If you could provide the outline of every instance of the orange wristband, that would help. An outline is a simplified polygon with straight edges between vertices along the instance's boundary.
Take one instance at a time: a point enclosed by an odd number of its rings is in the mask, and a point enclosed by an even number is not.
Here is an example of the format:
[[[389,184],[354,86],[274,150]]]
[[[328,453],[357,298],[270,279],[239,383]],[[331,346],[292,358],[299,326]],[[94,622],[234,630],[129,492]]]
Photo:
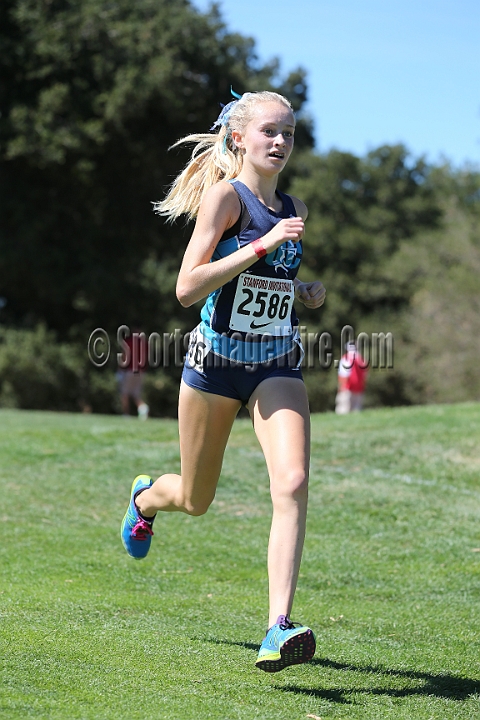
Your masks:
[[[263,245],[261,239],[255,239],[251,244],[258,258],[261,258],[267,254],[267,252]]]

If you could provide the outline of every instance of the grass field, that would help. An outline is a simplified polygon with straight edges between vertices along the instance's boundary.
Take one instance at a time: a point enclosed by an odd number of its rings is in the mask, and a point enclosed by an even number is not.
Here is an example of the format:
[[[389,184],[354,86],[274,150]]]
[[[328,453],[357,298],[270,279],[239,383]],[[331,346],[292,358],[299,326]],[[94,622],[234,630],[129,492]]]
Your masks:
[[[480,718],[480,404],[369,411],[352,416],[314,415],[311,495],[306,546],[293,617],[309,623],[317,633],[317,653],[312,662],[270,676],[253,668],[265,627],[267,608],[266,549],[270,518],[268,484],[263,459],[248,420],[236,421],[216,499],[207,515],[197,519],[178,514],[158,516],[150,555],[143,561],[130,560],[120,543],[119,530],[133,476],[141,472],[156,475],[179,466],[176,422],[155,420],[145,423],[116,417],[0,411],[0,473],[2,488],[0,611],[1,674],[0,717],[12,720],[31,718],[71,720],[297,720],[314,716],[321,718],[437,720]]]

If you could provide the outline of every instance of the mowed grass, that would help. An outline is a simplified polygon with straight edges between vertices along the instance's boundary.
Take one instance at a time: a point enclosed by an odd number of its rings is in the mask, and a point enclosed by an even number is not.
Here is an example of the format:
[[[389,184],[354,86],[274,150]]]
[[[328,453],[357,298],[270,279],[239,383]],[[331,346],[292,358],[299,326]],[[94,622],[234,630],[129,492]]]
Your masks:
[[[133,476],[140,473],[158,474],[179,469],[176,422],[153,420],[143,423],[116,417],[0,411],[0,472],[2,491],[0,563],[1,718],[160,720],[297,720],[313,716],[319,718],[438,720],[480,717],[480,498],[479,475],[480,405],[467,405],[375,410],[341,418],[332,414],[314,415],[311,489],[307,539],[293,616],[315,628],[318,652],[311,663],[268,676],[253,666],[265,628],[267,609],[266,551],[271,513],[265,464],[248,419],[235,424],[215,502],[206,516],[164,515],[157,517],[151,553],[143,562],[127,557],[118,535]]]

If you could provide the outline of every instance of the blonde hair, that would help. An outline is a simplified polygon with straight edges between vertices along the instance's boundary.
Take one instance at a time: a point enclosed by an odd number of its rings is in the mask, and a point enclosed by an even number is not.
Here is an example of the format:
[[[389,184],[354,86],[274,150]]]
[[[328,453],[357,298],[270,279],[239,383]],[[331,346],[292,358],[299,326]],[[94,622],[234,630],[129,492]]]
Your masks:
[[[190,160],[172,184],[167,195],[163,201],[153,203],[155,212],[168,217],[172,221],[184,213],[190,221],[195,218],[204,195],[209,188],[221,180],[230,180],[239,175],[243,165],[243,154],[234,144],[231,134],[233,130],[243,133],[247,125],[253,117],[254,109],[259,103],[270,102],[280,102],[293,111],[291,104],[284,96],[271,91],[253,92],[245,93],[239,100],[232,103],[232,107],[221,121],[222,113],[216,124],[221,122],[219,133],[205,133],[189,135],[177,141],[172,147],[195,143]]]

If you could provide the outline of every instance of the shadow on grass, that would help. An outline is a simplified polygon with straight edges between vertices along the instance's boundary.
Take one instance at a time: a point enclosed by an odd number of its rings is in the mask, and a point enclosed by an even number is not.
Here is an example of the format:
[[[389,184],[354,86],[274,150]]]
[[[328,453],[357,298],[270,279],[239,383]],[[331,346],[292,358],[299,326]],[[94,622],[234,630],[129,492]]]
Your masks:
[[[258,653],[260,646],[259,644],[255,644],[253,643],[223,640],[218,639],[214,638],[204,638],[204,640],[213,644],[222,645],[236,646],[248,649]]]
[[[344,704],[349,703],[348,695],[359,692],[374,695],[384,695],[397,698],[417,696],[428,696],[459,701],[464,701],[476,693],[480,692],[480,681],[447,674],[434,674],[404,670],[397,670],[368,665],[362,666],[337,662],[327,659],[315,658],[308,664],[323,668],[392,677],[422,681],[421,685],[407,688],[371,687],[360,688],[354,683],[350,688],[346,687],[333,690],[326,690],[295,686],[275,686],[280,690],[287,692],[315,697],[330,701]]]
[[[347,687],[329,690],[296,686],[276,686],[279,690],[323,699],[332,702],[343,704],[349,704],[348,695],[358,692],[375,695],[387,695],[391,697],[430,696],[459,701],[463,701],[475,694],[480,692],[480,681],[447,674],[435,674],[405,670],[399,670],[370,665],[361,666],[352,664],[338,662],[325,658],[315,657],[307,664],[328,669],[379,675],[385,677],[391,677],[422,681],[422,684],[415,687],[401,689],[384,687],[380,688],[371,687],[359,688],[353,682],[351,688]],[[240,647],[257,652],[261,645],[245,642],[237,642],[209,638],[208,642]]]

